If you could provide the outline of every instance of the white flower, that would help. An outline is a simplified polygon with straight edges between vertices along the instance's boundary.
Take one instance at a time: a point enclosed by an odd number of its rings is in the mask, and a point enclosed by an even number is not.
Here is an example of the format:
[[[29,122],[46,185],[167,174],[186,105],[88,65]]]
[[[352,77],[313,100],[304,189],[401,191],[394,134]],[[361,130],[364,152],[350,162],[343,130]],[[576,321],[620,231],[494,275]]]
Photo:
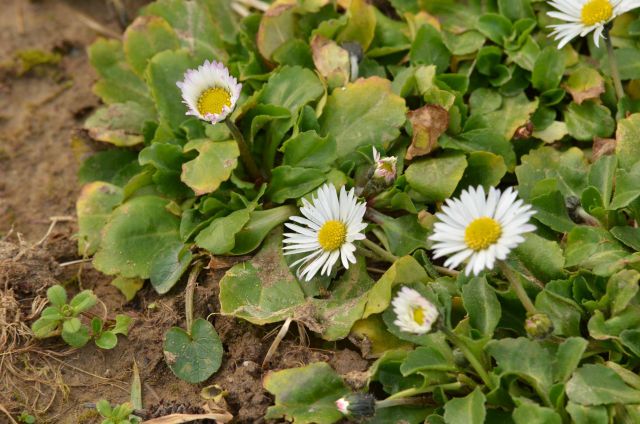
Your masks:
[[[289,219],[294,222],[284,224],[294,233],[285,233],[286,238],[282,242],[287,245],[283,248],[285,255],[306,253],[305,257],[294,262],[291,267],[299,266],[298,273],[299,277],[309,281],[320,271],[321,275],[329,275],[334,265],[340,258],[344,267],[348,268],[350,263],[355,263],[356,259],[354,255],[356,248],[353,242],[365,238],[363,231],[367,224],[362,221],[367,206],[362,202],[358,202],[352,189],[348,192],[342,186],[339,197],[334,185],[324,184],[317,192],[313,198],[311,203],[303,198],[303,206],[300,210],[304,217],[293,216]]]
[[[467,259],[466,274],[478,275],[483,269],[492,269],[496,260],[505,260],[510,251],[524,241],[522,234],[536,230],[535,226],[528,223],[535,211],[521,200],[517,200],[518,193],[510,187],[503,193],[492,187],[486,198],[483,186],[473,187],[463,190],[459,199],[447,199],[446,206],[442,206],[442,212],[435,214],[440,221],[434,225],[434,233],[428,238],[434,242],[434,258],[449,256],[445,263],[447,267],[456,267]]]
[[[393,310],[397,318],[394,322],[402,331],[417,334],[424,334],[430,331],[437,319],[439,314],[436,306],[423,297],[420,293],[413,289],[406,287],[402,287],[392,302]]]
[[[187,104],[188,110],[187,115],[192,115],[213,124],[223,121],[234,109],[239,97],[242,86],[236,79],[229,74],[229,70],[222,64],[215,61],[211,62],[207,61],[196,69],[189,69],[184,75],[184,80],[176,83],[182,92],[183,103]]]
[[[387,184],[391,183],[395,180],[397,171],[396,167],[397,165],[397,157],[394,156],[381,158],[379,153],[374,146],[373,148],[373,157],[375,165],[374,174],[373,173],[374,178],[384,179]]]
[[[568,22],[568,23],[549,26],[554,29],[550,35],[560,42],[558,47],[561,48],[577,36],[583,37],[593,31],[595,45],[599,47],[599,39],[601,38],[605,25],[618,16],[628,11],[640,6],[639,0],[554,0],[547,2],[558,10],[547,13],[550,16]]]

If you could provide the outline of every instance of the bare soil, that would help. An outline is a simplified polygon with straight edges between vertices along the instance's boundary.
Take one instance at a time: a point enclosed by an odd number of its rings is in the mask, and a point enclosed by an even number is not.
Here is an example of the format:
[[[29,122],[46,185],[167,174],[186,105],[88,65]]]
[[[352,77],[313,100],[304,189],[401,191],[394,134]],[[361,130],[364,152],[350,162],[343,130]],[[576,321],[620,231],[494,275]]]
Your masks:
[[[99,100],[90,91],[96,76],[88,63],[86,48],[98,35],[81,16],[87,17],[100,24],[106,32],[122,33],[119,23],[123,16],[116,13],[106,0],[40,1],[2,0],[0,19],[0,376],[0,423],[12,423],[23,410],[36,416],[39,423],[99,423],[100,419],[90,404],[104,398],[115,404],[129,400],[133,363],[137,363],[143,384],[144,408],[150,418],[176,412],[197,412],[208,403],[200,394],[204,387],[218,385],[226,394],[220,402],[210,406],[226,408],[238,423],[261,423],[267,407],[274,401],[262,388],[262,362],[277,329],[273,326],[263,328],[220,315],[217,296],[220,271],[202,272],[196,294],[196,316],[206,317],[213,322],[224,344],[225,354],[221,369],[206,383],[193,385],[178,380],[165,364],[162,347],[164,334],[172,325],[184,326],[184,282],[167,295],[160,297],[147,286],[129,304],[111,283],[111,279],[93,270],[89,264],[59,265],[78,259],[76,247],[75,201],[80,189],[76,176],[81,159],[91,152],[91,144],[82,141],[78,129]],[[37,341],[32,339],[29,326],[45,305],[45,289],[56,283],[65,285],[70,292],[91,288],[102,301],[111,320],[120,312],[134,317],[135,321],[128,338],[120,338],[118,346],[110,351],[100,350],[91,343],[79,350],[70,349],[58,340]],[[369,364],[359,354],[345,346],[327,345],[312,338],[311,346],[304,344],[296,331],[290,331],[267,367],[272,370],[304,365],[316,361],[328,361],[339,373],[347,375],[364,371]],[[59,55],[59,62],[38,66],[25,73],[19,58],[20,53],[34,49]],[[127,14],[130,18],[144,1],[124,1]]]

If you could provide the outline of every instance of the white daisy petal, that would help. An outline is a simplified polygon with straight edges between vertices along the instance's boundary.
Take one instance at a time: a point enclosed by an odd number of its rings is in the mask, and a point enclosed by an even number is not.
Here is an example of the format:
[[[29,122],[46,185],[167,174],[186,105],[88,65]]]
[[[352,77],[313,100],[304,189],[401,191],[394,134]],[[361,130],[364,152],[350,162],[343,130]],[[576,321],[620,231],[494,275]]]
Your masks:
[[[398,292],[392,302],[393,311],[397,318],[394,322],[399,328],[402,331],[415,334],[425,334],[431,331],[433,325],[437,320],[439,313],[436,306],[421,295],[416,290],[403,286]]]
[[[285,255],[298,254],[307,254],[302,258],[297,260],[290,266],[297,269],[298,278],[310,281],[316,274],[325,275],[330,275],[335,265],[339,262],[346,268],[357,260],[354,255],[356,248],[353,242],[366,238],[362,232],[368,225],[362,221],[367,206],[362,202],[358,202],[352,189],[347,192],[343,186],[338,194],[333,185],[323,184],[312,197],[312,202],[302,199],[303,206],[299,211],[305,216],[292,216],[285,225],[291,232],[284,233],[283,250]]]
[[[484,188],[470,188],[462,191],[460,199],[448,199],[440,212],[435,215],[440,220],[434,224],[434,232],[428,239],[434,242],[432,246],[434,259],[446,256],[445,266],[456,268],[466,260],[465,274],[476,275],[486,269],[493,269],[496,260],[505,260],[512,249],[524,241],[523,234],[534,231],[536,227],[529,223],[531,217],[536,213],[527,205],[517,198],[518,192],[510,188],[502,192],[492,187],[485,195]],[[466,219],[468,212],[478,215],[472,219]]]
[[[561,49],[574,38],[577,36],[584,37],[592,31],[595,45],[599,47],[599,42],[602,37],[606,25],[618,16],[631,10],[640,7],[638,0],[556,0],[547,2],[558,11],[547,12],[550,17],[566,22],[565,24],[549,25],[553,30],[550,35],[560,42],[557,48]]]

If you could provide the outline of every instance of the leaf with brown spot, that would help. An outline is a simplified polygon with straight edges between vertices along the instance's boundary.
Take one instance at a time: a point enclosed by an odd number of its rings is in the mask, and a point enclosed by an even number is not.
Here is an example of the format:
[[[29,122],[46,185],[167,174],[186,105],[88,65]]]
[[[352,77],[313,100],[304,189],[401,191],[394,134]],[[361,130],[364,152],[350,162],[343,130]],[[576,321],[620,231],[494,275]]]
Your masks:
[[[196,195],[200,195],[213,192],[218,188],[220,184],[228,179],[237,165],[237,159],[239,155],[239,150],[236,141],[214,142],[208,139],[196,139],[188,142],[184,147],[185,152],[195,150],[200,154],[194,159],[183,164],[182,171],[181,180],[191,188],[193,189]]]
[[[575,103],[580,104],[586,100],[599,98],[601,94],[605,92],[605,88],[604,79],[597,70],[584,66],[582,66],[573,72],[563,87],[571,94]]]
[[[412,142],[406,154],[406,159],[410,160],[415,157],[425,155],[433,151],[438,147],[437,142],[438,138],[447,130],[449,123],[449,114],[447,110],[437,105],[427,105],[415,110],[409,112],[407,116],[413,127],[413,133]]]
[[[350,61],[348,51],[339,46],[337,43],[322,36],[318,35],[311,40],[311,49],[314,63],[318,71],[327,81],[329,86],[333,88],[343,86],[349,81],[350,75]]]
[[[595,137],[593,142],[592,153],[592,161],[594,162],[598,160],[602,156],[615,154],[617,142],[616,139]]]

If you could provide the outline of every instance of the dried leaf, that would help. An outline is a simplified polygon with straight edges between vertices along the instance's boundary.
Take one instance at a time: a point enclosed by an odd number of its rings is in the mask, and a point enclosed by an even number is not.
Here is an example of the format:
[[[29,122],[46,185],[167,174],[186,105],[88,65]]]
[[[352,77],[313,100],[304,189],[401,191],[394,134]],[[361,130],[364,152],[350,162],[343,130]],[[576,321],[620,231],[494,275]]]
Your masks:
[[[586,67],[581,67],[574,72],[570,77],[564,87],[572,96],[575,103],[580,104],[586,100],[599,98],[601,94],[605,92],[604,79],[597,70]]]
[[[207,413],[205,414],[173,414],[144,421],[143,424],[176,424],[185,423],[197,420],[212,419],[219,423],[226,423],[231,421],[234,417],[229,413]]]
[[[595,137],[593,142],[592,153],[592,158],[593,162],[597,161],[601,156],[610,155],[615,153],[617,143],[616,139]]]
[[[318,71],[328,82],[330,87],[336,87],[343,86],[349,81],[350,73],[350,60],[348,51],[344,49],[333,41],[318,35],[313,38],[311,42],[311,46],[313,61]]]
[[[421,108],[408,113],[408,118],[411,122],[413,127],[413,137],[405,158],[409,161],[415,157],[425,155],[431,152],[437,148],[437,139],[447,130],[449,123],[449,114],[447,110],[437,105],[426,105]]]

